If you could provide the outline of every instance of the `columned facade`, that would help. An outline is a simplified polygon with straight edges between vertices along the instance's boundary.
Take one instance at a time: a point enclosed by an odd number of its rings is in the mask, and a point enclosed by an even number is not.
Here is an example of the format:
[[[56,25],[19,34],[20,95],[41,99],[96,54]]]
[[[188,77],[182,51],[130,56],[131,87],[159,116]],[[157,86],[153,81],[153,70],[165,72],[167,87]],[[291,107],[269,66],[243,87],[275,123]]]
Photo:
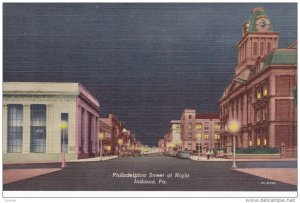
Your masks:
[[[57,161],[61,161],[61,155],[63,147],[66,154],[66,160],[72,160],[81,158],[83,153],[80,147],[82,143],[81,137],[88,138],[88,132],[91,133],[90,137],[93,142],[89,151],[87,139],[84,144],[85,146],[86,157],[91,156],[97,156],[98,149],[96,144],[98,131],[96,127],[96,121],[99,116],[99,103],[94,97],[78,83],[56,83],[22,82],[4,82],[3,88],[3,163],[19,163]],[[88,131],[88,112],[90,112],[93,121]],[[82,124],[82,113],[83,109],[86,114],[84,122]],[[81,102],[78,106],[78,98],[83,98]]]

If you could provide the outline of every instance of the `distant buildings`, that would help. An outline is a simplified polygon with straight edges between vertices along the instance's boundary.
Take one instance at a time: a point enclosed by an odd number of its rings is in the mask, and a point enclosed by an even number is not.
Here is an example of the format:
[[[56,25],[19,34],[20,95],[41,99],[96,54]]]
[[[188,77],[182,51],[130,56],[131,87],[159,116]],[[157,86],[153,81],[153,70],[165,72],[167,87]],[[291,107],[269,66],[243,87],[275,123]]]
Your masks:
[[[170,124],[169,132],[164,136],[164,139],[159,140],[158,146],[161,153],[165,153],[175,148],[178,149],[184,149],[192,152],[200,150],[201,153],[205,153],[211,149],[220,147],[220,122],[218,113],[202,114],[196,114],[196,110],[192,109],[185,109],[181,116],[181,120],[172,120]]]
[[[124,155],[130,155],[136,153],[140,151],[141,142],[136,139],[134,134],[129,130],[126,130],[124,122],[118,120],[116,116],[112,114],[109,114],[107,118],[100,118],[99,130],[102,134],[103,132],[99,147],[101,150],[101,141],[102,143],[102,153],[105,155],[109,154]]]
[[[230,153],[232,146],[232,136],[228,131],[226,127],[230,120],[238,120],[241,124],[241,129],[237,136],[237,142],[236,146],[241,148],[256,147],[285,147],[287,157],[296,157],[297,138],[296,121],[296,107],[293,100],[292,89],[296,86],[297,64],[297,44],[295,43],[286,48],[278,48],[278,39],[279,33],[273,31],[272,24],[262,7],[259,7],[252,10],[250,19],[243,24],[242,37],[237,45],[238,51],[238,62],[234,79],[225,90],[223,95],[219,102],[221,113],[221,126],[222,131],[221,138],[221,146],[226,148]]]
[[[3,163],[24,162],[57,161],[61,159],[61,153],[63,149],[66,153],[66,160],[85,158],[98,156],[99,152],[98,128],[99,112],[99,103],[80,83],[58,83],[36,82],[3,82],[3,126],[2,130],[3,140]]]
[[[191,151],[198,151],[200,147],[200,153],[204,153],[211,149],[220,147],[220,121],[218,113],[202,114],[196,114],[196,110],[192,109],[185,109],[182,115],[181,120],[181,130],[182,148]]]

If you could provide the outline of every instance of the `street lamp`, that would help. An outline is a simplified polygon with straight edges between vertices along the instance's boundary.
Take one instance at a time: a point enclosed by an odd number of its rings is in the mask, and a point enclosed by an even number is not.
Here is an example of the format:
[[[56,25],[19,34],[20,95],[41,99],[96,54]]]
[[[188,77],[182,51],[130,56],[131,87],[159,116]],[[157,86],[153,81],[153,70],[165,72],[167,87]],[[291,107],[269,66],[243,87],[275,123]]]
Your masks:
[[[233,162],[232,167],[233,169],[237,168],[235,160],[235,157],[236,153],[235,155],[236,143],[236,134],[240,129],[240,123],[238,121],[234,120],[230,121],[228,123],[228,128],[230,133],[232,133],[233,137]]]
[[[103,146],[103,142],[102,141],[104,138],[104,133],[102,132],[99,133],[100,145],[100,160],[102,160]]]
[[[198,160],[200,160],[200,144],[201,134],[196,134],[196,138],[198,142]]]
[[[66,130],[68,127],[68,123],[65,121],[64,120],[61,124],[61,127],[60,125],[62,132],[62,163],[61,168],[67,168],[67,165],[65,159],[65,136]]]
[[[123,144],[123,140],[120,138],[119,140],[118,138],[119,151],[118,149],[119,153],[119,157],[120,156],[121,146]]]

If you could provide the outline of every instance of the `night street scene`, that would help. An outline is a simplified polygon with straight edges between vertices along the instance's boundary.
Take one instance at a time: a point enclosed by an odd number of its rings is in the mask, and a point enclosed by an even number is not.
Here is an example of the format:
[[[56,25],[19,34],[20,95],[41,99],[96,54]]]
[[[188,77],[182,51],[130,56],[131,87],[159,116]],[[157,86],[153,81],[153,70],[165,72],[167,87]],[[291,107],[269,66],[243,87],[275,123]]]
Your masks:
[[[220,197],[208,192],[246,192],[245,197],[282,197],[284,202],[294,202],[297,195],[298,176],[297,165],[297,3],[3,3],[3,78],[2,127],[3,197],[19,197],[27,192],[42,191],[53,192],[52,197],[59,191],[116,191],[137,192],[176,191],[186,197],[186,192],[207,192],[206,197]],[[134,197],[142,197],[137,193],[130,193]]]

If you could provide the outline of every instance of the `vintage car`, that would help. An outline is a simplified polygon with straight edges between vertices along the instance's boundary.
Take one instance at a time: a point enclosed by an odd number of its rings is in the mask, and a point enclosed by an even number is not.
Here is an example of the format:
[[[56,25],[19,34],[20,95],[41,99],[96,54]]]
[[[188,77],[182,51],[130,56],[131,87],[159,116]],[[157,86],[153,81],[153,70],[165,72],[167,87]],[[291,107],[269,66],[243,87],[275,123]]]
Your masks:
[[[178,157],[184,159],[189,159],[191,155],[188,151],[184,150],[183,150],[178,153]]]

